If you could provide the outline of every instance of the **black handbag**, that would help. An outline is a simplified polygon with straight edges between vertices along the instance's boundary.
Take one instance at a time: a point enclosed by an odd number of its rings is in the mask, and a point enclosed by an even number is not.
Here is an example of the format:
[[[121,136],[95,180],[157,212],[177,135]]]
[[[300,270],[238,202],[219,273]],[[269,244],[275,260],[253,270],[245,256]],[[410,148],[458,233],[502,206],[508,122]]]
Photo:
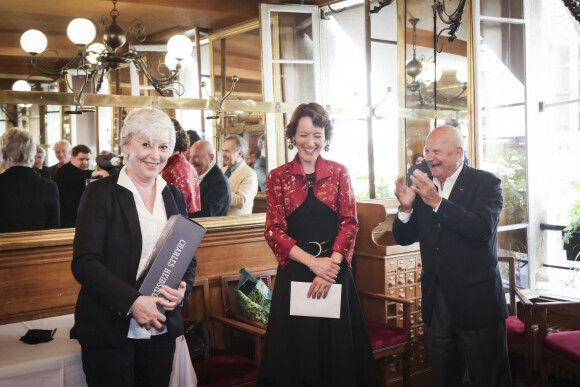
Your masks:
[[[184,321],[184,327],[185,331],[184,334],[190,355],[192,362],[207,360],[209,357],[209,345],[210,347],[209,331],[207,325],[203,319],[199,321]]]

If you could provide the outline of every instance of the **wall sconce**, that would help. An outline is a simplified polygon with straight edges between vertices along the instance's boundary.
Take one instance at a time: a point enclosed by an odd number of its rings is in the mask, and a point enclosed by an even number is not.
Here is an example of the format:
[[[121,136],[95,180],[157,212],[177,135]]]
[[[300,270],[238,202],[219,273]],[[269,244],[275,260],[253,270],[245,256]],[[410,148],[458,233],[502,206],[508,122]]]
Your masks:
[[[8,121],[12,123],[14,126],[18,126],[18,123],[22,117],[26,116],[28,112],[28,108],[30,108],[33,104],[27,104],[7,105],[12,108],[8,108],[4,104],[0,104],[0,108],[4,113]],[[23,80],[18,80],[12,84],[12,91],[22,91],[27,92],[31,91],[31,86],[27,81]]]
[[[216,120],[222,118],[223,118],[224,114],[222,109],[224,101],[228,98],[233,91],[235,87],[237,82],[239,81],[239,77],[235,74],[232,78],[232,85],[229,91],[219,100],[214,97],[210,95],[206,88],[206,83],[204,82],[201,83],[201,87],[202,87],[209,98],[218,103],[218,108],[215,115],[211,116],[207,116],[206,119],[212,119]],[[232,117],[236,115],[235,114],[233,115],[227,115]]]
[[[71,21],[67,29],[67,34],[70,40],[78,46],[78,54],[61,68],[48,68],[45,62],[56,63],[55,58],[48,58],[50,52],[56,54],[55,50],[47,50],[47,38],[42,32],[34,29],[25,32],[21,38],[22,49],[31,55],[30,62],[41,74],[54,80],[64,77],[68,88],[80,96],[83,92],[89,80],[96,79],[97,85],[96,90],[100,89],[104,75],[130,63],[134,64],[146,77],[160,95],[166,95],[170,90],[179,95],[183,95],[183,87],[179,83],[179,75],[184,59],[192,54],[193,44],[189,38],[183,35],[177,35],[169,39],[167,46],[169,58],[166,57],[166,63],[162,63],[158,71],[161,77],[157,77],[153,75],[131,42],[128,43],[128,50],[123,53],[116,52],[132,36],[141,43],[146,39],[144,22],[138,19],[130,22],[128,35],[117,23],[119,12],[116,8],[117,0],[112,0],[113,8],[110,13],[111,23],[105,16],[100,20],[104,31],[102,38],[103,43],[92,43],[96,35],[96,28],[92,21],[82,18],[78,18]],[[84,75],[83,85],[76,91],[68,82],[66,75],[74,70],[79,75]],[[161,68],[166,67],[168,71]]]

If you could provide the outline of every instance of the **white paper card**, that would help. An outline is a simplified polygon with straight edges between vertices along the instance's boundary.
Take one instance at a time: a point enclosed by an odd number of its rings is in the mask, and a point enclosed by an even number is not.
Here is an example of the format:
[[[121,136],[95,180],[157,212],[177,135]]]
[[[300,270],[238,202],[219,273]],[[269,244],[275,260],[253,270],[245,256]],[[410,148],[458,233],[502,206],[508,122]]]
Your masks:
[[[311,298],[307,298],[308,291],[312,283],[304,282],[291,281],[290,315],[329,318],[340,318],[342,284],[333,284],[330,289],[326,298],[315,299]]]

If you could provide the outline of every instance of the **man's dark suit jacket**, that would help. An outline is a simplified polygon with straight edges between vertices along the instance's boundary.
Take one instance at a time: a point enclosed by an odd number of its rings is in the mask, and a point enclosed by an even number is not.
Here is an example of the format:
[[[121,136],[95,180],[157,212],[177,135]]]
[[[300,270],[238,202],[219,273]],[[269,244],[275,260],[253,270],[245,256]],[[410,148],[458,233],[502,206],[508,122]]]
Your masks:
[[[266,191],[266,179],[267,175],[266,168],[266,160],[265,155],[260,155],[259,159],[256,162],[253,168],[256,173],[258,180],[258,187],[259,191],[264,192]]]
[[[69,162],[61,167],[56,173],[54,180],[59,188],[61,216],[61,228],[75,227],[78,206],[86,185],[86,179],[90,179],[92,171],[88,170],[81,170]]]
[[[506,302],[497,260],[497,226],[503,203],[500,179],[488,172],[474,169],[464,165],[447,200],[443,198],[437,212],[423,202],[418,194],[413,205],[413,212],[407,224],[403,223],[396,217],[393,226],[393,234],[396,242],[402,245],[409,245],[419,240],[423,267],[421,275],[422,289],[422,319],[429,327],[431,320],[434,301],[434,288],[437,281],[445,299],[454,325],[459,329],[474,330],[496,324],[507,317]]]
[[[135,301],[140,295],[135,286],[142,247],[142,235],[136,206],[132,192],[117,184],[118,174],[93,182],[87,186],[79,207],[78,219],[73,248],[72,274],[81,285],[75,312],[75,324],[71,331],[71,338],[77,338],[81,345],[119,347],[124,344],[127,337],[130,320],[127,314]],[[167,216],[178,214],[187,215],[187,209],[182,192],[174,186],[168,184],[162,192]],[[174,338],[184,333],[180,307],[174,310],[165,312],[169,334]],[[194,279],[196,263],[195,257],[183,278],[187,286],[184,301],[188,298]]]
[[[46,177],[52,180],[55,178],[56,174],[60,168],[59,169],[58,163],[44,169]]]
[[[12,166],[0,175],[0,232],[10,232],[40,230],[58,228],[60,224],[59,197],[58,189],[55,183],[38,175],[32,167]]]
[[[217,164],[214,164],[200,183],[200,189],[201,211],[198,212],[192,215],[193,218],[217,216],[227,216],[230,204],[231,194],[229,179],[225,176]]]

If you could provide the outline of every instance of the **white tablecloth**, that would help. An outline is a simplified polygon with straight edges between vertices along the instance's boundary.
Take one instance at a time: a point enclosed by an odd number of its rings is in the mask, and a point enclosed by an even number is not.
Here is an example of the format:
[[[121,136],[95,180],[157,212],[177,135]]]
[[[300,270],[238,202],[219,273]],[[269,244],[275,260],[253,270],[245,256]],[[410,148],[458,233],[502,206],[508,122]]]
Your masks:
[[[85,387],[86,383],[81,360],[81,348],[77,341],[69,339],[70,330],[74,321],[73,314],[5,325],[0,325],[0,386],[15,387]],[[191,361],[185,339],[182,336],[176,339],[176,349],[170,387],[191,387],[197,385],[197,379]],[[58,328],[51,342],[30,345],[18,340],[30,329],[54,329]]]

